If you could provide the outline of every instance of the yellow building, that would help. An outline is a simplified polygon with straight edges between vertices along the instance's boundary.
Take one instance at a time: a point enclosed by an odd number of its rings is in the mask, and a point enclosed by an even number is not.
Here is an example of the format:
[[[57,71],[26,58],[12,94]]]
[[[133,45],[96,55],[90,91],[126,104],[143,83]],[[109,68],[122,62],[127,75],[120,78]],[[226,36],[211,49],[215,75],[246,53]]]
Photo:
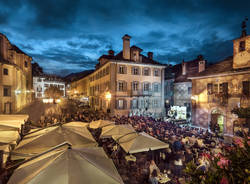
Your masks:
[[[71,92],[74,92],[86,95],[89,99],[90,106],[96,109],[101,109],[106,112],[111,112],[111,114],[122,115],[141,115],[158,117],[163,116],[165,112],[164,107],[164,70],[165,66],[153,60],[153,53],[148,51],[148,56],[141,55],[142,49],[136,46],[130,47],[130,36],[124,34],[123,39],[123,50],[115,56],[114,51],[110,50],[107,55],[103,55],[99,58],[99,62],[96,66],[96,70],[88,76],[73,83],[71,83]]]
[[[234,124],[237,120],[236,115],[232,114],[231,111],[234,107],[250,107],[250,36],[243,34],[241,37],[233,41],[233,47],[234,51],[233,57],[230,57],[222,61],[207,68],[206,70],[191,77],[192,81],[192,121],[197,125],[204,127],[208,127],[211,125],[218,123],[221,132],[225,134],[233,135]]]
[[[0,92],[0,113],[4,113],[8,114],[10,113],[14,113],[20,110],[25,106],[29,104],[32,100],[32,71],[31,62],[32,58],[23,52],[16,46],[10,43],[6,36],[0,33]]]

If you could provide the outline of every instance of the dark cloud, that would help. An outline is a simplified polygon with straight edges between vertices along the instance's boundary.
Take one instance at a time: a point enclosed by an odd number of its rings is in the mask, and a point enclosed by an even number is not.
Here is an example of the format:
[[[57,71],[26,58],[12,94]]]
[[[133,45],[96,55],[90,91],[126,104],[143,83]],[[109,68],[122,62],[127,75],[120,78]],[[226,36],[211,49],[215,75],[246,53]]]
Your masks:
[[[203,54],[209,62],[215,62],[228,56],[232,55],[232,40],[240,36],[240,30],[241,22],[245,16],[250,17],[249,6],[250,8],[250,1],[246,0],[230,1],[232,0],[174,0],[136,0],[108,0],[104,1],[96,0],[15,0],[8,1],[0,0],[0,31],[5,34],[14,43],[30,55],[48,72],[54,72],[59,74],[63,74],[80,71],[87,69],[93,69],[100,55],[107,53],[107,50],[112,49],[117,53],[122,49],[122,42],[121,37],[126,33],[132,35],[131,45],[136,45],[142,48],[144,52],[153,51],[156,59],[164,63],[178,63],[183,60],[190,60],[195,58],[198,54]]]

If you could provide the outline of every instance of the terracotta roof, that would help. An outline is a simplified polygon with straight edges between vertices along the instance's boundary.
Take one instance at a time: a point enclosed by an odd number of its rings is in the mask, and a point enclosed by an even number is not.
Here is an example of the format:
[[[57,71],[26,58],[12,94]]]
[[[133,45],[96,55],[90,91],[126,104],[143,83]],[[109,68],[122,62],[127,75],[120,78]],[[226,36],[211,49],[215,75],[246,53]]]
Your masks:
[[[206,70],[202,72],[194,74],[189,76],[190,78],[195,77],[202,77],[214,75],[223,74],[231,73],[235,72],[248,71],[250,72],[250,67],[238,69],[233,69],[233,56],[231,56],[227,58],[206,68]]]
[[[101,58],[100,56],[98,60],[102,59],[100,58],[109,59],[115,59],[115,56],[111,55],[102,55]]]
[[[161,65],[165,66],[165,65],[158,62],[152,59],[150,59],[147,57],[141,54],[140,55],[142,58],[142,62],[140,63],[147,64]],[[127,60],[123,58],[123,51],[120,52],[116,55],[115,55],[113,59],[116,60],[120,60],[132,63],[133,63],[135,62],[131,60]]]
[[[198,73],[199,67],[199,61],[200,61],[204,60],[202,56],[200,54],[196,59],[189,61],[183,61],[183,62],[179,64],[175,65],[174,65],[172,69],[173,73],[175,73],[175,81],[176,83],[181,82],[191,82],[191,79],[188,78],[193,75]],[[184,62],[186,63],[186,75],[182,75],[182,64]]]
[[[144,50],[134,45],[133,46],[132,45],[130,49],[133,50],[139,50],[140,52]]]
[[[29,56],[25,53],[15,45],[12,44],[12,46],[11,50],[13,50],[20,54],[23,54]]]

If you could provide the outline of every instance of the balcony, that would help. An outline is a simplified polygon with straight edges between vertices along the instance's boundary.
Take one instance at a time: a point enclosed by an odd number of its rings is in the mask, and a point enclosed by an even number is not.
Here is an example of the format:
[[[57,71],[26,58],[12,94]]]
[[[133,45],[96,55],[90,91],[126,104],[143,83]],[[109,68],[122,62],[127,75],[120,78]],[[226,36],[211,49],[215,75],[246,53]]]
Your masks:
[[[208,103],[216,103],[223,106],[226,105],[227,105],[228,101],[228,94],[224,93],[218,93],[216,94],[212,94],[208,95]]]
[[[145,91],[141,89],[140,89],[136,91],[132,90],[129,91],[131,92],[129,92],[131,96],[152,96],[153,94],[152,90],[146,91]]]

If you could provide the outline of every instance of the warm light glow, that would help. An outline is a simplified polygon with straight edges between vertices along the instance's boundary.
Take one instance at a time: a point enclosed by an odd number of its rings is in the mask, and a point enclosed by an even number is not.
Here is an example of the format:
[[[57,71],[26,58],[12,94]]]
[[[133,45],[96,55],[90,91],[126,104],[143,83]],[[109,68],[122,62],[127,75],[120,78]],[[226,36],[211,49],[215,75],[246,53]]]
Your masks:
[[[197,101],[198,101],[198,96],[197,95],[193,95],[192,97],[191,95],[191,99]]]
[[[43,99],[43,103],[48,103],[48,99]]]
[[[61,99],[56,99],[56,103],[60,103],[61,101]]]
[[[50,99],[43,99],[43,103],[53,103],[53,99],[52,98]],[[59,100],[60,100],[60,99],[59,98]]]
[[[105,98],[108,100],[112,99],[110,98],[112,97],[110,92],[108,92],[105,94]]]
[[[21,90],[15,90],[15,93],[16,95],[21,94]]]
[[[79,92],[75,90],[74,92],[75,94]]]

